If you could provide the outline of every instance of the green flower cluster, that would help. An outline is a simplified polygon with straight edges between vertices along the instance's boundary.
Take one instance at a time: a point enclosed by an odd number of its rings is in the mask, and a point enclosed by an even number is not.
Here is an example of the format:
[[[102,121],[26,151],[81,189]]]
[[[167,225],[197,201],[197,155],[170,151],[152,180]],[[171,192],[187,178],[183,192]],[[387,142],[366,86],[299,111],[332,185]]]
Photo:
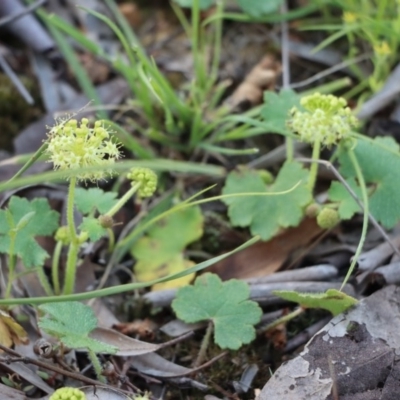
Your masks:
[[[86,400],[86,396],[85,393],[78,389],[69,387],[65,387],[57,390],[50,396],[49,400]]]
[[[134,168],[127,174],[127,178],[131,180],[133,185],[140,184],[140,185],[137,191],[138,196],[142,198],[148,197],[152,196],[156,189],[157,185],[157,176],[151,169],[147,168]]]
[[[88,127],[88,118],[82,118],[80,125],[76,119],[64,121],[54,126],[48,135],[48,143],[47,152],[54,165],[54,169],[65,170],[99,166],[99,170],[79,173],[76,176],[78,180],[89,180],[94,181],[104,179],[106,175],[112,175],[111,170],[103,168],[114,164],[116,160],[120,158],[119,144],[112,141],[103,121],[96,121],[93,128]]]
[[[319,93],[315,93],[304,97],[299,101],[304,110],[300,110],[295,107],[290,111],[290,117],[288,121],[288,125],[291,130],[299,135],[301,141],[312,143],[319,141],[322,145],[329,146],[336,144],[342,139],[350,136],[352,129],[358,125],[358,121],[349,108],[345,99],[331,95],[324,95]]]

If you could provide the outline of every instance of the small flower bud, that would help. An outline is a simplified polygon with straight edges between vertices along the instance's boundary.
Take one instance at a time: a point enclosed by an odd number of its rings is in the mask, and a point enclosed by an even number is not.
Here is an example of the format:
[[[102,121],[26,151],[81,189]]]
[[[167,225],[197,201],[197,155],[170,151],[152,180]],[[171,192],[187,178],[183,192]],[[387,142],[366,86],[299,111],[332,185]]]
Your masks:
[[[131,180],[133,185],[140,183],[140,186],[137,192],[139,197],[148,197],[152,196],[156,189],[157,185],[157,176],[151,169],[147,168],[132,168],[132,170],[127,174],[127,178]]]
[[[114,224],[114,221],[112,217],[108,215],[100,215],[98,218],[99,224],[100,222],[101,227],[106,228],[104,229],[112,228]]]
[[[340,220],[340,217],[338,211],[331,208],[325,207],[319,213],[317,217],[317,222],[320,227],[324,229],[330,229],[337,225]]]
[[[70,232],[68,226],[62,226],[56,231],[55,238],[56,240],[62,242],[63,245],[68,245],[70,242]]]

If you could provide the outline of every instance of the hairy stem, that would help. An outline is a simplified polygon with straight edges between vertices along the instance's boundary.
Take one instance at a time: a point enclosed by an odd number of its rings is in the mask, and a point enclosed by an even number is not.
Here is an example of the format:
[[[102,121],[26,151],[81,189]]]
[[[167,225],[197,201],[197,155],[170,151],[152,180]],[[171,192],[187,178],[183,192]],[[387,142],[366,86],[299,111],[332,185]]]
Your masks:
[[[106,383],[106,381],[105,377],[101,375],[102,371],[102,367],[100,362],[97,356],[94,351],[89,348],[88,349],[88,355],[91,362],[94,370],[98,379],[101,383]]]

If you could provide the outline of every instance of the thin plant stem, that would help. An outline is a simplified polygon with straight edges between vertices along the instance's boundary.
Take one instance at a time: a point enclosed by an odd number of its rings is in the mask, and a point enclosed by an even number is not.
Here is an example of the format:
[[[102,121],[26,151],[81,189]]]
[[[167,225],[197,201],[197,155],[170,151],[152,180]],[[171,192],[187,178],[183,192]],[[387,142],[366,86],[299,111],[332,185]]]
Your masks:
[[[74,176],[70,178],[70,182],[69,186],[67,204],[67,223],[69,231],[70,237],[71,242],[77,241],[77,237],[75,225],[74,220],[74,208],[75,194],[76,180],[76,176],[75,178]]]
[[[217,8],[216,10],[216,14],[222,17],[218,18],[215,24],[215,37],[213,45],[213,58],[211,66],[210,75],[211,79],[209,81],[209,86],[208,90],[210,90],[212,85],[214,84],[217,79],[218,75],[221,53],[223,26],[223,20],[222,16],[223,10],[224,5],[222,0],[218,0],[216,3]]]
[[[53,289],[55,294],[58,295],[61,293],[59,275],[59,264],[63,243],[60,241],[58,241],[55,247],[55,249],[53,253],[52,261],[52,265],[51,269],[52,273],[52,277]]]
[[[108,244],[108,252],[111,253],[112,253],[113,250],[115,245],[115,238],[114,231],[110,228],[108,228],[107,231],[109,239]]]
[[[362,250],[365,240],[367,232],[369,216],[369,210],[368,195],[364,178],[359,164],[356,156],[354,152],[351,148],[348,148],[347,151],[352,164],[355,170],[357,178],[358,179],[361,191],[364,210],[362,230],[360,240],[348,271],[341,286],[340,290],[342,290],[345,285],[348,281],[355,267]]]
[[[0,305],[35,304],[43,304],[52,302],[71,301],[81,301],[93,298],[103,297],[131,291],[145,287],[149,287],[155,284],[171,280],[180,278],[187,275],[204,269],[237,252],[242,250],[259,241],[261,237],[257,236],[246,242],[242,245],[229,252],[205,261],[198,264],[183,271],[165,276],[165,277],[146,282],[139,282],[108,287],[103,289],[68,295],[56,296],[46,296],[30,298],[0,299]]]
[[[45,292],[47,296],[52,296],[55,294],[54,293],[50,285],[47,277],[44,271],[44,270],[43,266],[40,266],[37,270],[37,275],[41,285]]]
[[[67,258],[67,262],[65,274],[65,279],[63,291],[63,294],[66,295],[72,294],[74,290],[76,273],[79,246],[77,242],[71,242],[69,248]]]
[[[32,165],[44,154],[47,148],[48,144],[47,142],[44,142],[40,147],[29,159],[22,167],[8,182],[10,182],[18,178]]]
[[[11,237],[10,248],[10,255],[8,259],[8,278],[7,285],[4,297],[5,299],[9,299],[11,295],[12,284],[15,277],[16,254],[13,254],[14,249],[15,239],[13,240]]]
[[[67,221],[70,237],[70,242],[69,249],[67,257],[67,262],[65,276],[65,280],[63,292],[64,295],[72,294],[74,289],[76,273],[78,253],[79,249],[79,244],[77,236],[76,231],[74,220],[74,198],[76,182],[76,177],[71,177],[70,182],[68,194],[67,209]]]
[[[288,25],[287,20],[281,20],[281,36],[282,58],[282,74],[283,88],[287,90],[290,86],[290,69],[289,48]],[[293,139],[289,137],[285,137],[286,151],[286,155],[287,161],[292,161],[294,156],[294,148]],[[287,12],[287,5],[286,0],[284,0],[281,5],[280,14],[284,16]]]
[[[200,33],[200,0],[194,0],[192,7],[191,35],[192,47],[192,51],[194,62],[195,78],[196,84],[192,83],[191,87],[191,91],[192,99],[195,105],[199,105],[198,93],[197,89],[204,90],[205,73],[204,68],[203,60],[201,56],[202,54],[201,42]]]
[[[193,201],[192,202],[190,198],[181,203],[173,207],[168,210],[163,212],[130,232],[124,239],[118,242],[115,248],[122,248],[129,243],[140,234],[158,221],[176,212],[187,208],[206,203],[213,201],[220,200],[228,198],[243,197],[254,196],[272,196],[281,195],[289,193],[299,186],[301,182],[300,180],[296,185],[287,190],[278,192],[262,192],[240,193],[228,194],[224,195],[220,195],[204,199]]]
[[[140,183],[135,183],[130,189],[129,191],[125,193],[111,209],[104,214],[108,216],[110,217],[114,216],[116,212],[120,210],[123,205],[127,202],[140,187],[142,183],[138,182]]]
[[[312,154],[312,159],[313,161],[310,167],[310,171],[309,175],[308,186],[309,190],[312,192],[314,188],[317,176],[318,168],[318,162],[320,154],[321,146],[321,141],[317,139],[314,142]]]
[[[278,325],[286,323],[290,321],[296,317],[302,314],[306,310],[302,307],[299,307],[290,313],[281,317],[257,330],[258,333],[265,332],[266,332],[278,326]]]
[[[214,328],[212,321],[209,321],[206,331],[206,332],[203,338],[197,358],[193,366],[195,368],[201,365],[206,356],[206,352],[210,342],[211,336],[213,332]]]

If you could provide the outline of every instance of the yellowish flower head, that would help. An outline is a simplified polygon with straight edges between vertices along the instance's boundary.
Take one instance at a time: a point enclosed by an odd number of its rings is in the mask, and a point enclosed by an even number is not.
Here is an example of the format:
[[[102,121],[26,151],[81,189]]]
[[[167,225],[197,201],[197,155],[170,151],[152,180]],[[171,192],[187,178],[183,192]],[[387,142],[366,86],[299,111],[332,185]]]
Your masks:
[[[342,18],[344,22],[349,24],[354,22],[357,21],[357,15],[355,13],[351,12],[344,12]]]
[[[387,42],[385,41],[381,41],[373,46],[374,51],[377,55],[382,56],[386,56],[390,55],[391,51],[391,50]]]
[[[119,144],[113,141],[110,137],[110,133],[104,125],[104,121],[96,121],[93,128],[88,126],[89,122],[87,118],[82,118],[80,123],[75,119],[64,121],[56,125],[50,130],[47,141],[48,145],[47,150],[50,160],[54,165],[54,169],[64,170],[76,169],[88,167],[100,167],[97,171],[77,173],[77,179],[94,181],[103,179],[108,175],[112,174],[110,167],[121,157],[119,149]]]
[[[86,396],[84,392],[78,389],[69,387],[65,387],[57,390],[51,395],[49,400],[86,400]]]
[[[318,140],[322,145],[329,146],[336,144],[344,138],[349,137],[354,127],[358,126],[358,121],[349,108],[345,99],[331,95],[325,95],[318,93],[303,97],[300,102],[304,110],[300,110],[294,106],[290,112],[290,117],[288,121],[288,126],[294,133],[298,135],[300,140],[306,142],[313,144]]]

